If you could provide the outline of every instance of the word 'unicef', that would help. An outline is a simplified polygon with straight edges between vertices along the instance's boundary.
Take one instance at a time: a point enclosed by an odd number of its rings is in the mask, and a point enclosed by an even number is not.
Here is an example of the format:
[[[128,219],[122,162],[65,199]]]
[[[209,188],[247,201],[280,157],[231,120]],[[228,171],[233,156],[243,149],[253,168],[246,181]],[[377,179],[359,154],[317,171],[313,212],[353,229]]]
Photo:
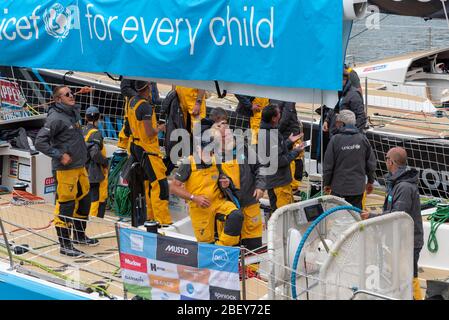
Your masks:
[[[271,7],[266,9],[268,17],[262,15],[261,10],[251,6],[246,6],[236,9],[227,4],[225,11],[218,15],[210,14],[206,17],[150,17],[152,11],[142,12],[137,16],[113,15],[107,15],[105,10],[88,2],[84,7],[72,5],[65,7],[57,2],[47,7],[37,6],[28,15],[17,17],[6,8],[0,10],[0,14],[3,13],[3,17],[0,21],[0,40],[38,40],[46,36],[44,31],[50,36],[62,41],[70,36],[70,30],[78,30],[80,34],[72,35],[85,41],[86,37],[91,41],[109,42],[122,41],[127,44],[137,43],[146,45],[177,46],[189,48],[189,54],[193,55],[195,51],[195,44],[210,40],[215,46],[232,46],[270,48],[274,48],[275,8]]]

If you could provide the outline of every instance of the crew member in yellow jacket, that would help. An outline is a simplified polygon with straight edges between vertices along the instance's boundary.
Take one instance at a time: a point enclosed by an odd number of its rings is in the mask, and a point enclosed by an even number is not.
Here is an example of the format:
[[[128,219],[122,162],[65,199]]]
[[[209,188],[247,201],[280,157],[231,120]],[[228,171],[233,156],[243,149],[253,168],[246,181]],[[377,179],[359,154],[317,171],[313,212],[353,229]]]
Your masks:
[[[86,165],[88,172],[90,187],[90,195],[91,203],[89,215],[104,218],[106,207],[106,201],[108,197],[108,160],[106,156],[106,149],[104,145],[103,137],[101,133],[98,129],[98,122],[100,118],[100,113],[98,107],[91,106],[86,111],[86,126],[82,129],[88,152],[88,157]]]
[[[197,154],[188,157],[181,165],[170,185],[170,192],[186,200],[190,201],[189,206],[189,211],[195,236],[198,242],[213,243],[226,246],[233,246],[239,244],[243,220],[243,216],[241,212],[234,203],[226,199],[224,194],[220,189],[219,184],[229,183],[229,179],[220,177],[220,172],[215,160],[213,153],[204,149],[206,145],[202,144],[203,150],[198,146],[196,150]],[[215,231],[216,219],[220,220],[222,228],[218,228],[218,239],[215,239]]]
[[[148,220],[157,220],[162,226],[173,223],[168,208],[169,192],[168,183],[166,175],[166,167],[163,162],[158,140],[158,132],[166,129],[163,124],[158,125],[154,108],[149,101],[151,87],[150,82],[142,81],[135,81],[135,88],[138,94],[130,99],[127,108],[127,115],[132,137],[130,149],[131,155],[140,163],[145,174],[144,181],[147,215]]]
[[[236,111],[238,114],[249,117],[250,126],[251,132],[251,144],[258,144],[258,134],[260,127],[262,116],[262,112],[265,107],[269,105],[270,101],[268,98],[254,97],[242,95],[235,95],[239,102]]]
[[[185,123],[185,127],[188,128],[188,122],[190,122],[190,129],[192,133],[195,125],[198,124],[200,130],[201,119],[206,118],[206,94],[205,90],[193,88],[184,87],[180,86],[176,86],[175,88],[180,104],[181,109],[183,113]]]

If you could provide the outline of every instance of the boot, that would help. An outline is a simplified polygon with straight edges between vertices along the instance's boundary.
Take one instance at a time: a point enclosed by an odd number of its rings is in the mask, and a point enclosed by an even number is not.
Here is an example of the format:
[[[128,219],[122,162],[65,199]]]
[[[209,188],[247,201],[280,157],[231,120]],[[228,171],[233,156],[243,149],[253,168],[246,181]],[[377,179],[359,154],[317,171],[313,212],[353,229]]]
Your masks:
[[[85,233],[87,222],[86,220],[74,220],[73,225],[74,230],[73,231],[73,243],[82,245],[95,246],[99,244],[99,240],[94,238],[91,238],[87,237]]]
[[[416,278],[413,278],[413,296],[414,300],[423,300],[422,292],[421,289],[419,280],[416,276]]]
[[[60,254],[65,255],[71,257],[80,257],[84,256],[84,252],[83,252],[79,250],[74,247],[70,239],[70,233],[68,228],[56,227],[58,238],[60,245]]]

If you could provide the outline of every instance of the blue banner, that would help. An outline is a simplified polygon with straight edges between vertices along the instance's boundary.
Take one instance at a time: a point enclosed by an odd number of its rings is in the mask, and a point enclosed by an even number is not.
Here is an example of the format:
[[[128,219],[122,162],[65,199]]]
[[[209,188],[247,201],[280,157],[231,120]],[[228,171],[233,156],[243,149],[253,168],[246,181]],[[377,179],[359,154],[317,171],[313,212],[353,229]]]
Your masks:
[[[0,65],[10,65],[28,67],[111,73],[129,76],[189,80],[217,80],[249,84],[280,87],[315,88],[330,90],[340,90],[343,59],[342,54],[342,34],[343,16],[342,1],[332,0],[268,0],[264,1],[256,0],[88,0],[2,0],[0,7]]]

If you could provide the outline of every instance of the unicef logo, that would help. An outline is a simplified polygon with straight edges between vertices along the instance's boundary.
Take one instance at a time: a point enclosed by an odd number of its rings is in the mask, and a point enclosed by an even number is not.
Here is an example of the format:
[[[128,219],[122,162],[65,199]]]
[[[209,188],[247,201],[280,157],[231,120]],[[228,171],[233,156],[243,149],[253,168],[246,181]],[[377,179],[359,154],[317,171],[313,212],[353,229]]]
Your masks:
[[[212,262],[216,265],[221,268],[226,265],[226,264],[229,260],[228,256],[226,251],[222,249],[216,249],[213,253]]]
[[[69,9],[65,8],[60,4],[56,3],[49,8],[44,11],[43,19],[45,24],[45,28],[48,34],[58,39],[59,42],[66,38],[70,30],[71,11]]]

